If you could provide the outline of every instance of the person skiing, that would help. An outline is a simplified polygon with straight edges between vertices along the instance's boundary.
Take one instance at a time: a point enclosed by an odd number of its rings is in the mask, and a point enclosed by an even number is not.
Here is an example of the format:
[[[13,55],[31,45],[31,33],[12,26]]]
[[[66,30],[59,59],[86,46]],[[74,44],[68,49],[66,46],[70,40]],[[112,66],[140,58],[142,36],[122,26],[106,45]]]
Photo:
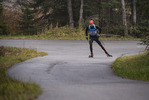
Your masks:
[[[89,58],[93,58],[93,46],[92,48],[93,41],[96,41],[99,45],[104,51],[107,56],[107,57],[111,57],[113,56],[109,54],[101,43],[99,39],[98,39],[101,32],[101,28],[100,27],[95,25],[93,20],[90,20],[89,23],[89,25],[86,29],[86,39],[88,40],[89,37],[89,42],[91,55],[89,55]],[[88,32],[89,30],[89,34],[88,36]],[[97,30],[98,28],[98,32]]]

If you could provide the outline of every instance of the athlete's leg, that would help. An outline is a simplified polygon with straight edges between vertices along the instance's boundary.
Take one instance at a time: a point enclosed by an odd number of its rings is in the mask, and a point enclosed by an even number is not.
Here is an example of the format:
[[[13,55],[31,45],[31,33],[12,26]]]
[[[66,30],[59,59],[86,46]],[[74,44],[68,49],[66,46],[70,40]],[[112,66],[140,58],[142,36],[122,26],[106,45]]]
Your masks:
[[[104,47],[99,40],[98,37],[94,40],[100,45],[100,46],[104,51],[107,55],[108,53]]]
[[[98,38],[98,36],[95,40],[100,46],[104,51],[108,57],[112,57],[113,56],[109,54],[101,43]]]
[[[93,42],[93,38],[90,37],[89,41],[90,49],[91,54],[90,57],[93,57],[93,46],[92,48]]]

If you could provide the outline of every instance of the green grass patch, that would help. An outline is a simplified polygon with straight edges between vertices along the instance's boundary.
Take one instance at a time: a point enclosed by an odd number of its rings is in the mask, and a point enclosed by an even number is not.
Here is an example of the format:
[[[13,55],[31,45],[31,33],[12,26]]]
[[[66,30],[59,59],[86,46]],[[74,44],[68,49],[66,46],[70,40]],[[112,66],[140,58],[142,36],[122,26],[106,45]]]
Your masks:
[[[64,35],[50,34],[46,35],[48,34],[39,34],[37,35],[28,36],[22,35],[16,35],[12,36],[0,35],[0,39],[14,39],[12,40],[21,39],[38,40],[86,40],[85,35],[83,36],[82,34],[81,36],[76,34],[64,34],[66,35],[62,34]],[[124,36],[120,37],[117,37],[113,35],[113,36],[108,37],[104,36],[102,36],[98,39],[103,40],[140,40],[142,39],[131,37],[132,36],[128,37],[122,37]]]
[[[120,76],[126,78],[128,78],[138,80],[149,81],[149,51],[145,52],[144,54],[140,54],[132,56],[121,57],[116,59],[116,60],[112,65],[112,67],[115,73]]]
[[[11,80],[6,74],[6,70],[12,66],[13,65],[26,60],[36,57],[40,56],[44,56],[47,55],[46,53],[42,52],[34,51],[36,50],[23,49],[12,47],[0,47],[0,100],[34,100],[41,92],[41,90],[39,86],[35,84],[25,83],[17,81]]]
[[[80,28],[71,28],[67,26],[63,26],[65,27],[59,27],[58,29],[58,27],[47,30],[46,30],[42,33],[40,33],[36,35],[32,35],[28,36],[24,35],[15,35],[9,36],[11,35],[7,36],[9,35],[0,35],[0,39],[28,39],[43,40],[86,40],[85,31],[84,29]],[[139,40],[138,38],[134,38],[130,36],[129,37],[125,37],[116,35],[108,34],[101,34],[101,35],[100,39],[103,40]]]

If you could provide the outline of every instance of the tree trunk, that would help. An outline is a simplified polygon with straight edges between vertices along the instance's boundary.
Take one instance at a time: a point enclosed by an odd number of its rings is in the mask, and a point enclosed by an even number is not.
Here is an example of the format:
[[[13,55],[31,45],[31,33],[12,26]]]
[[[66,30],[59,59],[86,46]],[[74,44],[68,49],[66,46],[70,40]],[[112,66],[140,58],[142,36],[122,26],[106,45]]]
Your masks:
[[[98,0],[98,4],[99,14],[98,12],[99,18],[99,26],[102,27],[102,19],[101,14],[102,8],[101,4],[102,0]]]
[[[136,24],[136,0],[133,0],[133,23]]]
[[[80,12],[79,25],[80,26],[82,26],[83,20],[83,3],[84,5],[83,0],[81,0]]]
[[[69,23],[71,28],[75,28],[74,27],[73,14],[72,8],[72,4],[71,0],[67,0],[68,5],[68,9],[69,19]]]
[[[121,0],[122,8],[122,16],[123,24],[125,28],[124,29],[124,36],[128,36],[128,30],[127,25],[126,12],[125,4],[125,0]]]

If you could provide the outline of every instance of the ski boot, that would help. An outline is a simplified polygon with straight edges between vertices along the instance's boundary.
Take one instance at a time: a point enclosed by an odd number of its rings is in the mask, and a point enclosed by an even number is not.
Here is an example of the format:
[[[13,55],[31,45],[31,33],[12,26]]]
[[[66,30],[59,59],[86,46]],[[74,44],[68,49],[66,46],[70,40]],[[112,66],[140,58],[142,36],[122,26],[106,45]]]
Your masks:
[[[93,55],[89,55],[89,58],[93,58]]]
[[[93,58],[93,54],[92,52],[90,56],[89,54],[89,58]]]
[[[106,54],[108,58],[109,57],[114,57],[112,55],[108,54]]]

